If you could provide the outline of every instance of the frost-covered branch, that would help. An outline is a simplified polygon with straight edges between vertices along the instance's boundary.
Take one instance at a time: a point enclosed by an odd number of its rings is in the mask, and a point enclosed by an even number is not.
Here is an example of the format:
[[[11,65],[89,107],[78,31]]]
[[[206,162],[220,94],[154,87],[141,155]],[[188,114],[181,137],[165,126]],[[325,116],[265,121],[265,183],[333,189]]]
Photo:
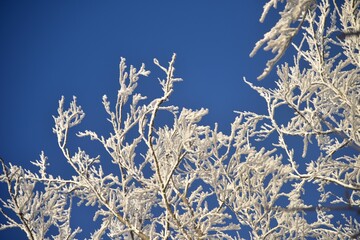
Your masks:
[[[253,57],[264,44],[268,44],[263,49],[267,51],[270,50],[274,53],[276,53],[275,57],[266,63],[266,67],[263,72],[258,78],[258,80],[264,79],[271,71],[275,65],[280,59],[282,57],[294,38],[298,33],[301,28],[308,13],[308,11],[313,11],[314,7],[316,4],[316,0],[287,0],[283,11],[280,12],[280,18],[273,28],[263,36],[261,40],[257,42],[254,48],[250,54],[250,57]],[[264,22],[265,18],[269,11],[271,7],[277,8],[278,2],[282,2],[285,0],[269,0],[264,6],[264,10],[259,22]]]
[[[165,73],[165,78],[159,81],[162,94],[150,100],[136,91],[142,77],[149,77],[150,73],[143,63],[138,69],[133,66],[127,67],[125,58],[121,58],[119,66],[119,89],[112,105],[107,95],[103,95],[102,102],[112,130],[105,136],[90,130],[84,130],[77,133],[77,137],[88,137],[104,147],[107,156],[90,156],[85,149],[71,150],[69,137],[74,127],[80,124],[85,115],[74,96],[69,108],[65,109],[65,97],[60,98],[54,129],[64,161],[74,170],[70,179],[51,175],[48,168],[49,162],[43,151],[39,160],[31,162],[38,171],[32,171],[1,161],[2,169],[0,182],[6,186],[8,199],[0,199],[2,220],[0,230],[19,228],[31,239],[75,239],[81,228],[71,229],[72,211],[76,204],[97,207],[92,219],[101,222],[90,235],[90,239],[101,239],[106,236],[113,239],[235,239],[303,239],[307,238],[326,239],[347,239],[359,235],[360,225],[355,215],[360,206],[360,97],[360,85],[359,42],[355,34],[340,39],[338,32],[357,32],[359,25],[359,3],[351,0],[346,0],[342,6],[332,5],[326,0],[320,0],[315,9],[315,1],[292,1],[288,0],[275,28],[259,42],[254,51],[266,44],[278,54],[265,71],[269,71],[297,32],[303,33],[303,40],[295,48],[297,52],[293,63],[285,63],[277,68],[278,79],[274,89],[260,87],[246,80],[244,81],[265,100],[266,114],[242,111],[237,111],[229,133],[220,132],[218,124],[211,126],[201,125],[202,118],[210,111],[203,108],[195,110],[169,105],[176,82],[182,79],[175,77],[175,53],[166,67],[155,59],[153,64]],[[283,1],[271,0],[265,5],[262,21],[270,8]],[[169,116],[167,124],[160,124],[160,110]],[[282,114],[285,109],[291,114]],[[297,20],[301,22],[292,27]]]

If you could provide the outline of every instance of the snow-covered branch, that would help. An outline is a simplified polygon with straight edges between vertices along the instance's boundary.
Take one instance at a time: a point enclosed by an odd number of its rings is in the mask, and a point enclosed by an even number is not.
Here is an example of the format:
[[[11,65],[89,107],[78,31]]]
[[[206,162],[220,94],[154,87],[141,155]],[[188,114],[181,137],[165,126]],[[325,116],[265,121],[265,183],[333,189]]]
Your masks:
[[[137,87],[143,77],[151,77],[143,63],[140,68],[128,67],[122,57],[119,66],[119,89],[113,104],[105,94],[102,102],[112,130],[106,137],[88,129],[77,133],[77,137],[88,137],[104,147],[106,156],[92,156],[84,149],[71,150],[68,136],[83,119],[85,115],[75,96],[66,110],[65,97],[60,100],[53,130],[64,159],[74,174],[70,179],[52,175],[48,169],[50,160],[42,152],[39,160],[32,162],[37,171],[31,171],[1,160],[0,181],[6,188],[8,199],[0,199],[2,220],[0,230],[19,228],[31,239],[75,239],[81,228],[70,229],[73,224],[72,211],[76,203],[85,207],[97,206],[92,219],[100,221],[99,225],[90,235],[90,239],[101,239],[105,236],[115,239],[235,239],[302,239],[308,238],[327,239],[348,239],[360,234],[360,225],[354,215],[360,206],[360,52],[359,39],[354,35],[339,39],[338,32],[355,32],[359,30],[359,2],[346,0],[341,7],[328,1],[288,0],[277,24],[254,48],[252,55],[264,44],[278,54],[268,64],[262,77],[268,73],[287,48],[295,34],[302,32],[303,40],[295,48],[297,52],[292,63],[285,63],[277,68],[278,79],[274,89],[257,86],[249,81],[244,81],[265,100],[266,115],[238,110],[228,133],[221,132],[217,124],[209,126],[200,123],[209,110],[202,108],[196,110],[171,105],[171,95],[180,79],[175,76],[175,53],[166,66],[155,59],[154,64],[165,76],[159,82],[163,93],[151,100],[139,93]],[[271,7],[276,7],[279,0],[270,0],[265,6],[262,21]],[[162,111],[171,116],[165,125],[158,120]],[[281,112],[285,109],[291,113],[287,115]]]

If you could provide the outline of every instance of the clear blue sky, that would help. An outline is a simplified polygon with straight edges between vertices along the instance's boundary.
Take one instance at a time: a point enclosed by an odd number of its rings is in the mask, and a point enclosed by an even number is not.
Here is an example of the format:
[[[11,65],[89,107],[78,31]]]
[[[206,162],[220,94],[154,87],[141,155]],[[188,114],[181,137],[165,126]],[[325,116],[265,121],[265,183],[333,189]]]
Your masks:
[[[118,86],[118,64],[121,56],[127,58],[127,63],[137,66],[144,62],[153,73],[150,77],[141,79],[139,91],[150,97],[161,91],[156,77],[162,77],[151,61],[155,57],[164,63],[169,61],[173,52],[177,52],[176,76],[181,77],[185,80],[177,85],[169,103],[188,108],[209,108],[210,114],[205,118],[203,123],[212,125],[217,121],[223,131],[227,131],[235,116],[234,110],[264,111],[265,102],[241,80],[243,76],[254,82],[265,66],[265,62],[269,55],[261,52],[253,59],[248,56],[254,45],[270,27],[274,23],[276,14],[270,15],[267,24],[260,24],[258,20],[262,11],[263,0],[237,0],[219,1],[202,0],[190,1],[128,1],[42,0],[28,1],[1,0],[0,5],[0,105],[1,112],[0,125],[0,154],[5,161],[30,167],[30,161],[36,160],[43,149],[49,158],[51,172],[66,174],[67,166],[57,146],[56,136],[52,133],[53,121],[51,116],[55,114],[60,97],[64,94],[67,105],[74,94],[78,97],[78,101],[87,114],[83,124],[76,128],[72,133],[87,129],[96,130],[105,135],[109,126],[100,99],[105,93],[114,102]],[[72,148],[82,144],[94,144],[82,139],[71,139]],[[274,78],[268,77],[261,85],[273,85]],[[99,146],[91,145],[91,151],[96,152]],[[1,184],[1,191],[5,190]]]

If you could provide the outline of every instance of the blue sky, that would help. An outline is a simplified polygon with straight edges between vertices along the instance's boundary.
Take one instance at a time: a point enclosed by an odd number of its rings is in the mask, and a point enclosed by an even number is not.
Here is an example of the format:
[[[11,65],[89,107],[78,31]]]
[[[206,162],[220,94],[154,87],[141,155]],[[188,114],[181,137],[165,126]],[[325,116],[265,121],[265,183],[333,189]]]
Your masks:
[[[219,1],[210,0],[184,1],[89,1],[81,0],[47,1],[1,0],[0,5],[0,106],[1,110],[0,127],[0,155],[5,161],[21,165],[27,168],[31,167],[30,161],[36,160],[43,149],[49,158],[50,170],[57,174],[65,174],[68,167],[57,146],[56,136],[52,132],[53,120],[60,97],[64,95],[68,104],[74,94],[78,97],[78,102],[87,114],[82,125],[78,126],[72,133],[87,129],[94,130],[106,134],[109,126],[100,100],[105,93],[113,103],[118,87],[118,66],[120,57],[126,57],[128,65],[140,66],[143,61],[152,72],[150,77],[141,79],[139,89],[144,95],[155,96],[161,91],[156,77],[163,77],[152,62],[154,56],[164,63],[169,61],[173,52],[177,52],[176,75],[185,80],[176,85],[170,103],[182,107],[198,109],[202,107],[209,108],[210,112],[202,123],[212,125],[217,122],[225,133],[235,117],[234,110],[265,111],[265,102],[241,80],[245,76],[249,81],[256,82],[256,78],[263,70],[266,61],[271,55],[260,51],[253,59],[248,57],[254,45],[272,25],[277,18],[277,14],[270,13],[265,24],[260,24],[258,20],[261,14],[263,1],[257,0],[241,1],[237,0]],[[90,150],[96,152],[100,147],[83,139],[71,139],[72,148],[78,145],[92,146]],[[274,73],[258,84],[269,86],[274,85]]]

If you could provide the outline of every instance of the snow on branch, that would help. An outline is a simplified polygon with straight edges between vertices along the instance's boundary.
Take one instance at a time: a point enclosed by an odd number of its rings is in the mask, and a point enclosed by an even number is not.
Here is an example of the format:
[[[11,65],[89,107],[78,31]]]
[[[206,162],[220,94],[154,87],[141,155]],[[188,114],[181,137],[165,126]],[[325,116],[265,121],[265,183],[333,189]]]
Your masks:
[[[271,50],[272,53],[276,53],[275,57],[266,63],[266,67],[263,72],[258,78],[258,80],[264,79],[271,71],[275,65],[280,59],[283,55],[291,43],[293,38],[299,31],[309,10],[312,10],[316,2],[315,0],[287,0],[284,10],[280,12],[280,19],[270,31],[266,33],[262,39],[257,42],[254,48],[250,54],[250,57],[253,57],[264,44],[268,44],[264,48],[265,51]],[[259,22],[263,22],[271,7],[276,8],[279,0],[272,0],[264,5],[264,10],[262,15]],[[294,26],[292,26],[296,23],[294,22],[299,22]]]
[[[348,32],[358,28],[359,5],[351,0],[345,0],[343,5],[330,11],[328,0],[320,0],[317,11],[309,12],[313,1],[288,0],[282,15],[283,19],[276,26],[279,32],[271,32],[259,45],[268,42],[268,47],[280,53],[284,51],[282,44],[289,44],[295,31],[290,24],[302,17],[303,41],[298,45],[294,45],[297,52],[292,63],[286,63],[277,67],[276,87],[272,89],[258,86],[245,80],[265,101],[267,111],[263,114],[238,110],[228,133],[221,132],[217,124],[213,126],[202,125],[202,119],[210,110],[202,108],[196,110],[171,105],[171,96],[177,83],[182,79],[175,75],[175,53],[167,65],[154,58],[154,65],[162,70],[158,87],[162,89],[161,95],[150,99],[138,93],[137,87],[143,77],[152,77],[143,63],[139,68],[127,67],[125,58],[121,58],[119,66],[119,89],[113,104],[105,94],[102,101],[111,129],[107,136],[87,129],[77,133],[77,137],[88,137],[102,146],[107,154],[100,156],[91,156],[86,149],[69,147],[68,137],[71,128],[81,123],[85,114],[74,97],[69,107],[65,108],[65,97],[60,98],[57,114],[54,118],[54,132],[65,162],[74,174],[68,179],[50,174],[49,164],[50,160],[42,151],[39,160],[32,161],[35,171],[1,161],[0,183],[4,186],[7,198],[0,199],[1,231],[16,227],[24,232],[29,239],[75,239],[81,230],[74,221],[72,210],[78,206],[96,206],[92,221],[98,222],[89,237],[94,240],[108,237],[114,239],[235,239],[295,239],[347,239],[356,238],[360,233],[360,224],[357,218],[360,205],[360,84],[359,45],[354,36],[339,38],[337,32]],[[161,124],[159,111],[167,112],[170,117],[169,124]],[[279,1],[274,0],[265,5],[264,14],[272,7]],[[276,63],[271,61],[270,68]]]

